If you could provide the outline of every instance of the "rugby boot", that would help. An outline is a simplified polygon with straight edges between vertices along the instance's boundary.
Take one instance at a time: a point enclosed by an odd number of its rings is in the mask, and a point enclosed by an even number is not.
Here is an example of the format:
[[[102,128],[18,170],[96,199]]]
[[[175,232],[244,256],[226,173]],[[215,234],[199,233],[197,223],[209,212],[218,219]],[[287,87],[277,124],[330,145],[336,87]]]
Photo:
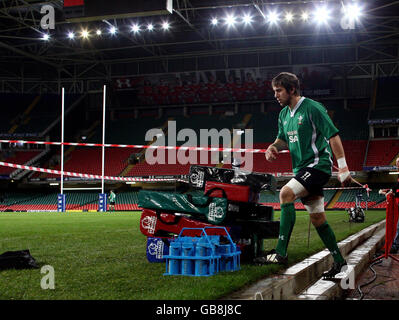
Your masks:
[[[336,275],[342,272],[341,268],[347,265],[347,263],[344,259],[344,261],[340,263],[338,262],[334,262],[330,270],[327,271],[322,274],[322,279],[325,280],[342,280],[340,279],[335,278]]]

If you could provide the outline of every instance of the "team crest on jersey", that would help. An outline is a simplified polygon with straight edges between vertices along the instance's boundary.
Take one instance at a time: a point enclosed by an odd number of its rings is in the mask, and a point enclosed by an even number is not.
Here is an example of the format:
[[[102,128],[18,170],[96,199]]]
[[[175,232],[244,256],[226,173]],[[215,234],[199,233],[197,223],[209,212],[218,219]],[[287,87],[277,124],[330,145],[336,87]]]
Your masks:
[[[298,125],[301,125],[302,123],[303,118],[301,114],[298,118]]]

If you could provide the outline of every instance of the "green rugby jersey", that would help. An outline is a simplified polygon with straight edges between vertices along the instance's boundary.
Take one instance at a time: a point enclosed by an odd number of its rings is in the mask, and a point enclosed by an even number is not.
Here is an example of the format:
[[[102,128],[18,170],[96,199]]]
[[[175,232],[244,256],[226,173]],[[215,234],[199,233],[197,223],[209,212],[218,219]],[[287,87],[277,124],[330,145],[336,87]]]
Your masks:
[[[292,112],[288,106],[285,107],[280,111],[278,123],[278,133],[277,138],[286,142],[291,155],[293,171],[295,175],[301,169],[307,167],[312,167],[331,175],[333,153],[329,144],[329,139],[340,131],[334,125],[323,105],[311,99],[302,97]]]

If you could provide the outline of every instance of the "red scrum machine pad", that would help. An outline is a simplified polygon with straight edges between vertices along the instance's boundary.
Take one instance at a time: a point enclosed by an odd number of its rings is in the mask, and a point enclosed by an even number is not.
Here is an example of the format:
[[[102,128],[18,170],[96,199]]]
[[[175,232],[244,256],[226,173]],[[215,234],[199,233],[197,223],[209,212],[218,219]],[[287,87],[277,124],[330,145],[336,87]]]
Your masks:
[[[160,213],[153,210],[147,209],[143,209],[140,221],[140,231],[146,236],[150,237],[162,235],[162,233],[168,233],[179,234],[183,228],[202,228],[212,226],[211,224],[200,221],[193,220],[186,217],[182,215],[177,215],[169,213]],[[192,236],[196,235],[190,235],[191,230],[187,230],[187,235]]]
[[[258,202],[259,197],[259,193],[255,193],[251,191],[249,186],[244,186],[210,181],[206,181],[205,186],[205,193],[213,189],[216,189],[208,194],[211,197],[223,197],[223,189],[226,196],[229,201],[242,202]]]

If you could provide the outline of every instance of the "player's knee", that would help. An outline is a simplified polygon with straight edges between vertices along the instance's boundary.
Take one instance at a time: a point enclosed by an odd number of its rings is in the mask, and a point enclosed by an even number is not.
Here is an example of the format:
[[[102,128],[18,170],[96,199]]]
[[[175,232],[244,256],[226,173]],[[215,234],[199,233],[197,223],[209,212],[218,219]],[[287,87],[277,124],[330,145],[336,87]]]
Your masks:
[[[318,227],[322,225],[326,220],[325,214],[323,211],[322,213],[318,213],[310,214],[310,218],[313,225],[313,226],[317,228]]]
[[[306,196],[308,192],[306,190],[302,184],[295,179],[293,178],[284,186],[283,187],[280,192],[280,203],[287,203],[295,201],[297,198]]]
[[[295,201],[295,194],[293,190],[289,187],[286,185],[284,186],[283,186],[280,192],[280,203],[289,203]]]

